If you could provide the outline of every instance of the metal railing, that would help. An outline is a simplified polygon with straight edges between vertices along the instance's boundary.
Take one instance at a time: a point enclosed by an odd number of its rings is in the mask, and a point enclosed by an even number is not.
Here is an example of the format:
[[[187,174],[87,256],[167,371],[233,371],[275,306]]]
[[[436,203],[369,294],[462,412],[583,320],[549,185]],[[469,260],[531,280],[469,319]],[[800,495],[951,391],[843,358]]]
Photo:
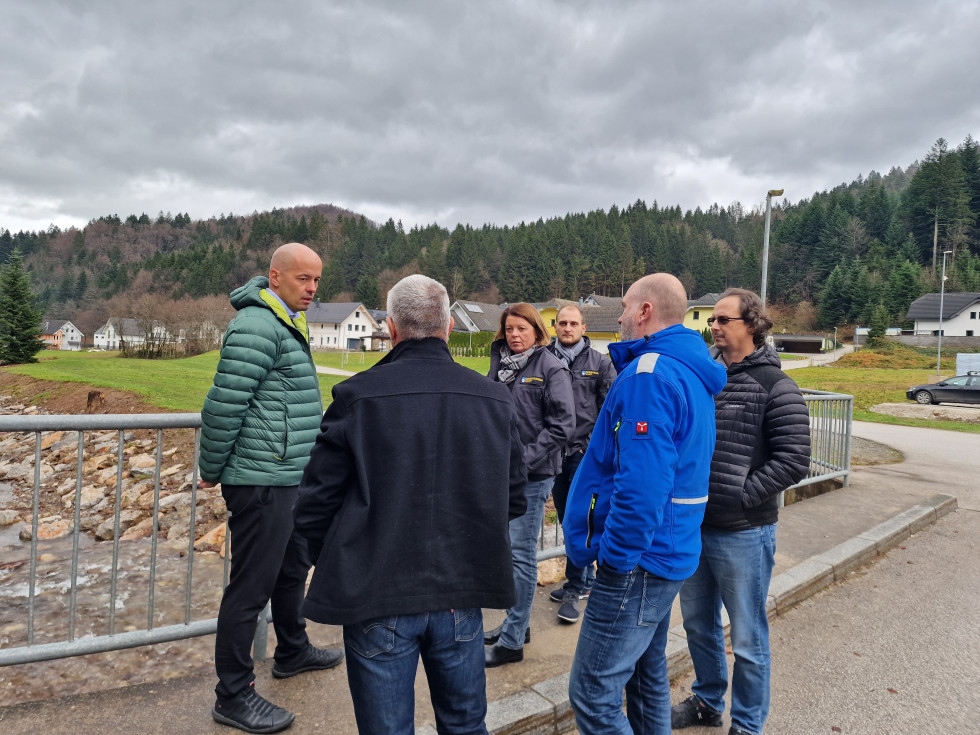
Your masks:
[[[26,636],[12,642],[10,634],[0,644],[0,666],[117,650],[211,634],[217,630],[217,617],[199,618],[194,612],[215,607],[213,584],[204,589],[211,599],[195,599],[195,551],[198,491],[197,461],[201,426],[200,414],[179,414],[66,415],[0,416],[0,432],[33,432],[34,448],[30,552],[26,586]],[[190,486],[188,539],[184,559],[169,562],[168,576],[181,576],[172,566],[182,564],[184,599],[180,616],[183,622],[161,625],[156,596],[161,561],[159,551],[163,431],[174,429],[194,430],[194,459]],[[84,473],[86,432],[117,431],[111,553],[108,591],[90,589],[88,571],[80,572],[83,540],[87,545],[85,554],[93,549],[82,526],[83,493],[86,489]],[[39,530],[42,507],[50,506],[56,497],[67,508],[68,494],[61,498],[52,483],[42,481],[43,432],[77,431],[74,493],[70,500],[73,511],[69,568],[58,568],[56,554],[39,555]],[[156,431],[154,468],[145,472],[152,477],[152,527],[147,537],[149,562],[132,563],[133,541],[121,541],[126,432],[143,429]],[[121,627],[117,610],[134,606],[135,590],[118,588],[121,573],[125,572],[127,585],[143,584],[146,610],[145,627],[134,625],[131,617]],[[36,619],[41,601],[47,618],[64,616],[68,633],[61,640],[38,642]],[[14,611],[23,586],[4,584],[4,607]],[[85,595],[85,614],[100,619],[83,621],[88,630],[79,634],[79,595]],[[227,584],[229,569],[229,538],[225,533],[224,560],[221,575],[221,589]],[[257,636],[257,656],[264,656],[265,626],[258,626],[263,636]],[[6,561],[1,567],[8,576],[23,560]],[[39,576],[39,563],[45,564],[44,574]],[[59,599],[58,590],[65,589],[67,593]]]
[[[810,466],[807,477],[786,490],[789,490],[829,480],[842,479],[844,488],[849,484],[854,396],[807,389],[802,389],[810,418],[811,446]],[[543,521],[539,538],[537,558],[538,562],[566,555],[558,522],[554,524],[555,544],[548,546],[545,524]],[[784,492],[779,494],[779,507],[783,506]]]
[[[216,606],[220,596],[211,585],[195,598],[195,552],[198,488],[197,462],[200,438],[200,414],[175,414],[0,416],[0,432],[33,432],[34,450],[30,553],[26,587],[26,635],[23,641],[0,640],[0,666],[98,653],[213,634],[217,629]],[[57,583],[67,591],[67,599],[46,607],[66,617],[67,633],[62,641],[38,642],[36,632],[36,618],[39,596],[39,528],[43,498],[49,504],[56,489],[42,480],[43,434],[56,431],[78,432],[73,498],[73,515],[68,580]],[[158,546],[164,430],[194,430],[194,457],[190,487],[190,512],[187,545],[181,561],[171,562],[170,575],[176,562],[184,566],[182,622],[159,625],[156,601],[157,574],[160,562]],[[148,536],[148,563],[145,576],[129,575],[126,582],[130,585],[142,580],[146,597],[146,624],[137,630],[130,619],[121,632],[117,612],[122,599],[132,600],[133,589],[119,590],[121,550],[133,541],[121,541],[126,432],[140,429],[156,431],[155,465],[152,471],[152,528]],[[82,529],[81,507],[84,485],[85,433],[116,431],[115,491],[113,501],[109,590],[91,590],[86,575],[80,575],[81,544],[89,536]],[[853,396],[807,390],[803,391],[810,415],[812,451],[809,475],[794,487],[840,478],[849,484]],[[546,549],[543,526],[538,561],[565,555],[557,522],[554,544]],[[87,632],[78,634],[79,596],[84,591],[89,601],[83,613],[99,619],[85,621]],[[258,625],[255,643],[255,658],[265,657],[267,625]],[[220,587],[227,585],[229,570],[229,536],[225,535]],[[21,593],[0,576],[4,599]],[[0,575],[24,562],[0,559]],[[12,612],[15,606],[4,601],[4,607]],[[51,586],[40,591],[51,597]],[[212,565],[209,572],[212,577],[218,574]],[[259,620],[268,620],[268,608]]]
[[[810,468],[807,477],[792,487],[796,488],[823,481],[842,478],[844,488],[849,485],[854,396],[809,389],[802,389],[810,416],[811,448]]]

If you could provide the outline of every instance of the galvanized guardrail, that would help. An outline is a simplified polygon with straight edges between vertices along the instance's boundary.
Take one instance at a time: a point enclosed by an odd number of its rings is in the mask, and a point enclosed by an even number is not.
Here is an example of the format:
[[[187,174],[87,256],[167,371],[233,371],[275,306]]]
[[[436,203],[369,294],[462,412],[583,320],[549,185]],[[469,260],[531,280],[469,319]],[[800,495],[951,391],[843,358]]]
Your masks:
[[[808,389],[802,389],[810,417],[811,445],[810,466],[807,477],[787,490],[830,480],[841,478],[845,487],[849,484],[854,396]],[[539,539],[538,561],[564,556],[566,550],[561,542],[560,530],[556,522],[554,546],[546,545],[544,523]],[[780,493],[778,505],[782,506],[784,493]]]
[[[193,599],[198,480],[197,464],[200,436],[200,414],[185,414],[66,415],[0,416],[0,432],[29,432],[34,434],[34,467],[29,574],[27,597],[26,643],[9,646],[0,641],[0,666],[40,661],[122,649],[213,634],[217,626],[216,616],[195,620],[194,607],[203,601]],[[67,634],[64,640],[42,643],[35,641],[38,565],[38,533],[42,491],[52,490],[44,487],[41,476],[43,432],[76,431],[78,435],[67,611]],[[84,449],[85,431],[117,431],[116,482],[113,511],[112,560],[104,613],[108,631],[103,634],[77,635],[77,595],[86,583],[79,578]],[[119,602],[120,518],[123,489],[125,432],[140,429],[156,430],[156,439],[152,514],[153,520],[149,567],[146,580],[146,628],[118,632],[116,611]],[[194,430],[194,466],[192,470],[190,513],[186,558],[183,623],[156,625],[155,583],[157,572],[163,431],[174,429]],[[803,391],[810,415],[812,451],[809,475],[794,487],[840,478],[846,487],[849,479],[853,396],[807,390]],[[565,555],[557,523],[554,546],[545,548],[543,527],[538,561]],[[255,644],[256,659],[265,656],[267,625],[258,625]],[[227,584],[229,569],[229,539],[226,533],[222,586]],[[268,608],[260,619],[268,620]]]
[[[194,619],[192,595],[194,576],[198,481],[197,468],[201,423],[200,414],[61,415],[0,416],[0,432],[34,432],[34,468],[29,569],[27,588],[26,644],[0,648],[0,666],[117,650],[211,634],[216,631],[217,618]],[[78,434],[69,580],[67,587],[67,634],[64,640],[42,643],[36,642],[36,620],[39,549],[38,531],[42,492],[54,492],[53,488],[44,487],[41,476],[43,432],[74,431]],[[84,534],[81,528],[81,515],[85,432],[117,431],[116,482],[113,512],[112,556],[109,587],[104,612],[106,634],[77,636],[77,597],[86,584],[79,574],[80,542]],[[145,587],[147,616],[145,629],[117,631],[117,611],[133,590],[120,591],[117,585],[120,569],[120,519],[125,461],[125,432],[139,429],[156,430],[155,466],[152,472],[153,480],[152,530],[148,538],[151,546]],[[155,595],[157,573],[163,431],[171,429],[194,430],[194,465],[192,476],[182,623],[159,626],[155,623],[157,611]],[[228,538],[226,533],[222,588],[228,581]]]

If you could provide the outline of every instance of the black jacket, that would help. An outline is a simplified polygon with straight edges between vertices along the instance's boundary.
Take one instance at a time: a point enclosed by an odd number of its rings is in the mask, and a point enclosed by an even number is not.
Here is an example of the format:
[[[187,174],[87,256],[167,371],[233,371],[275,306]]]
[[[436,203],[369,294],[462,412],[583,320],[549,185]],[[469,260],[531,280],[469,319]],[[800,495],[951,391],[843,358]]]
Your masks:
[[[529,476],[544,477],[554,476],[561,473],[564,449],[575,430],[575,410],[569,369],[548,350],[539,348],[531,356],[527,364],[507,386],[513,395],[520,436],[524,449],[523,455]],[[491,346],[491,362],[488,376],[494,381],[498,381],[498,372],[501,359],[500,348],[506,340],[496,340]]]
[[[703,526],[730,530],[743,530],[777,522],[778,513],[778,493],[803,479],[809,470],[810,450],[809,415],[801,391],[793,380],[781,370],[778,353],[766,344],[741,361],[728,367],[728,380],[724,389],[716,398],[716,443],[711,464],[708,501]]]
[[[443,339],[429,338],[402,342],[373,367],[336,385],[303,477],[295,510],[295,530],[306,539],[316,566],[302,611],[306,618],[322,623],[347,624],[384,616],[473,607],[505,609],[515,603],[508,521],[525,513],[525,472],[512,399],[507,389],[454,362]]]
[[[591,342],[587,336],[582,336],[586,346],[575,358],[569,368],[571,373],[575,415],[575,429],[565,449],[566,455],[585,450],[596,419],[611,385],[617,374],[610,358],[591,348]],[[562,361],[555,345],[557,338],[547,349]]]

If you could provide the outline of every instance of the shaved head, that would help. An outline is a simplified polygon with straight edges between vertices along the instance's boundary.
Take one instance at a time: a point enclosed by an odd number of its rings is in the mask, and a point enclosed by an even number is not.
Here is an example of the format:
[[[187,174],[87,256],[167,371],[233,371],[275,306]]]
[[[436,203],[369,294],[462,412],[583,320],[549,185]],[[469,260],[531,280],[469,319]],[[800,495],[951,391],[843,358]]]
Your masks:
[[[622,338],[626,340],[637,339],[645,335],[651,334],[673,325],[682,323],[687,307],[687,296],[684,287],[675,276],[665,273],[654,273],[640,279],[631,285],[623,299],[623,313],[620,319]]]
[[[270,265],[269,278],[270,289],[279,296],[291,311],[305,311],[312,302],[321,277],[322,261],[315,251],[305,245],[293,242],[282,245],[273,254]]]
[[[281,271],[288,271],[295,267],[297,263],[303,261],[308,263],[312,263],[314,258],[319,263],[320,257],[310,248],[302,243],[292,242],[281,245],[273,254],[270,265],[270,269],[275,269]]]

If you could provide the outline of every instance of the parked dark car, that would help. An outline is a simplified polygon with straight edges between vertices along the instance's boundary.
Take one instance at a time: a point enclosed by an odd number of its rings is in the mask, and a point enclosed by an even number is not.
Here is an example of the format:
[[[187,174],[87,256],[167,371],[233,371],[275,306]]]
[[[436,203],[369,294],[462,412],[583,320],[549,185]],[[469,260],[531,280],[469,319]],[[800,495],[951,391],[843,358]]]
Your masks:
[[[913,400],[920,404],[936,404],[945,402],[960,403],[980,403],[980,371],[971,371],[965,375],[957,376],[932,384],[917,385],[907,390],[906,395],[908,399]]]

